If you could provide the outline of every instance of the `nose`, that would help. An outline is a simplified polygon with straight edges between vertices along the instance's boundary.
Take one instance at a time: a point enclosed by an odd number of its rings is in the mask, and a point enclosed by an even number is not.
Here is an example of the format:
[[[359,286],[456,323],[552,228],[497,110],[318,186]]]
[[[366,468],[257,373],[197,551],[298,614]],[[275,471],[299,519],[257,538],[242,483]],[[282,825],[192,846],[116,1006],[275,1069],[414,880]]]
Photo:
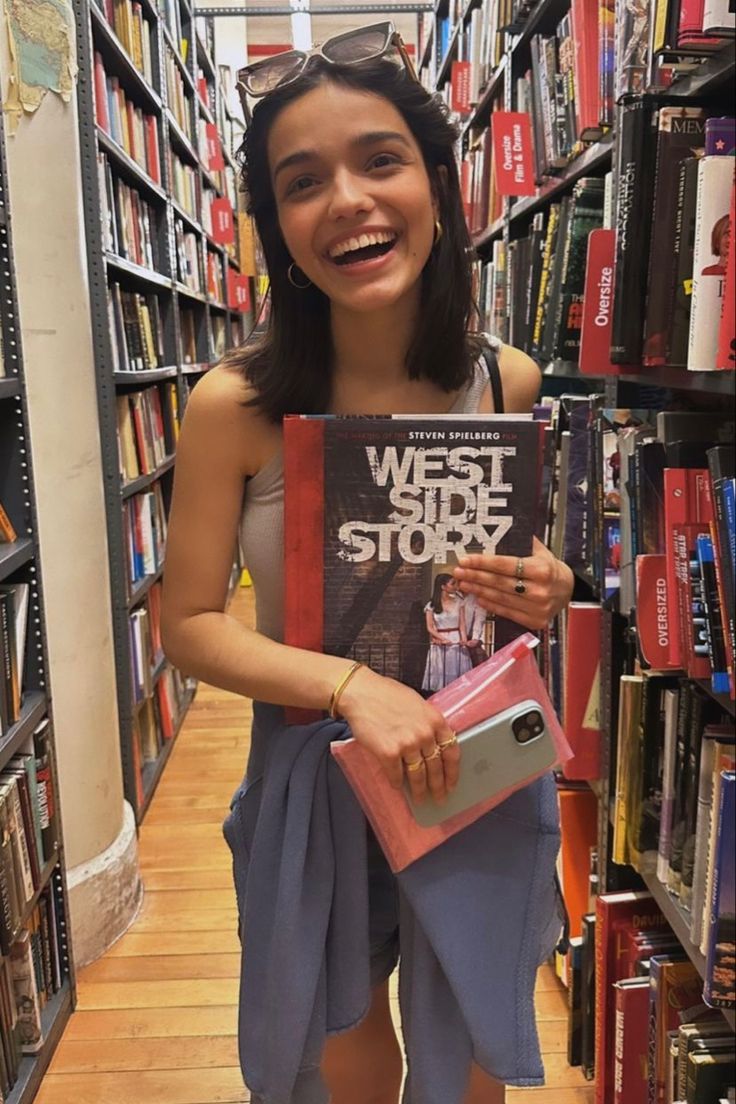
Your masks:
[[[361,176],[353,172],[346,167],[335,173],[331,192],[329,216],[336,219],[354,217],[372,210],[375,205],[368,188],[368,182]]]

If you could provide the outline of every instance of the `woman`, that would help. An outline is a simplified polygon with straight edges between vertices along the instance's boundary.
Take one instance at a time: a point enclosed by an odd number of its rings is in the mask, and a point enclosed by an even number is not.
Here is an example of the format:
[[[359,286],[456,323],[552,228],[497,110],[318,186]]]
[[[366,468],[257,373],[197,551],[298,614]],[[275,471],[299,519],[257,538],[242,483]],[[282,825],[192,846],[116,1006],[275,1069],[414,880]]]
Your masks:
[[[459,756],[456,740],[444,720],[419,694],[362,666],[345,684],[352,665],[343,658],[283,646],[281,418],[288,412],[351,414],[480,412],[529,410],[539,387],[538,369],[526,356],[503,346],[490,381],[479,355],[481,343],[466,332],[471,312],[469,250],[454,153],[455,132],[442,105],[419,86],[390,23],[326,43],[320,55],[281,55],[243,71],[248,92],[258,97],[244,146],[244,181],[268,265],[273,298],[268,330],[261,342],[238,351],[200,381],[188,405],[179,445],[168,541],[163,620],[166,654],[184,672],[256,701],[248,778],[268,781],[274,710],[259,703],[333,710],[380,762],[395,788],[408,784],[415,796],[440,800],[457,781]],[[369,874],[372,1001],[359,1026],[328,1038],[320,1062],[332,1104],[397,1104],[403,1064],[389,1013],[388,980],[398,956],[397,890],[387,865],[371,845]],[[471,555],[454,572],[463,593],[473,593],[480,605],[532,628],[541,626],[571,599],[572,574],[540,544],[522,563],[524,586],[518,585],[515,559]],[[256,592],[257,628],[252,632],[224,611],[233,550],[239,533]],[[497,1104],[504,1099],[503,1087],[475,1066],[463,1104]]]
[[[422,684],[422,690],[435,692],[472,668],[467,649],[467,638],[464,608],[457,582],[452,575],[441,573],[435,577],[432,598],[424,609],[430,644]]]

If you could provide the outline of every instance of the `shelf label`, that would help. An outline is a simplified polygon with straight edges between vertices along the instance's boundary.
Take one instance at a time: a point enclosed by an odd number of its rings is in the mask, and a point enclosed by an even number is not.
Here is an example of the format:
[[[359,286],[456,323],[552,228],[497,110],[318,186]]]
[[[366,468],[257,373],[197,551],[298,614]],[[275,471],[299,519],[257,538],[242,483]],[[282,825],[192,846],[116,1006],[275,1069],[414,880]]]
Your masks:
[[[226,245],[235,244],[234,222],[232,205],[227,197],[217,197],[211,201],[212,238],[219,244]]]
[[[219,171],[224,169],[225,165],[220,138],[215,124],[206,122],[206,133],[208,156],[208,166],[210,171]]]
[[[471,66],[469,61],[454,61],[451,70],[451,110],[464,115],[468,114],[471,109],[470,96],[471,74]]]
[[[493,165],[497,194],[504,196],[529,196],[537,194],[534,178],[532,135],[530,118],[527,113],[498,111],[493,113],[491,120],[493,151]]]
[[[597,229],[590,232],[588,240],[582,326],[580,339],[579,366],[581,374],[596,375],[619,375],[627,369],[623,366],[612,364],[610,360],[610,349],[612,329],[616,242],[614,229]]]

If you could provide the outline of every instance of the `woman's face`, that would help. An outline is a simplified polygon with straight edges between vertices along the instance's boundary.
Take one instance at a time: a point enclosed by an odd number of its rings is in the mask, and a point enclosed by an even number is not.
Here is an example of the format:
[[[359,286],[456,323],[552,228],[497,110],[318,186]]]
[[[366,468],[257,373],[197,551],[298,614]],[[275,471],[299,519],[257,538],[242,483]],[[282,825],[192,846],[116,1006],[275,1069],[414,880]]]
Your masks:
[[[452,597],[457,596],[458,590],[458,582],[453,578],[442,584],[442,590],[443,596]]]
[[[352,311],[369,312],[389,307],[418,292],[421,273],[433,247],[435,208],[429,177],[418,145],[399,112],[383,97],[324,82],[283,109],[274,123],[268,141],[269,166],[281,230],[289,252],[300,270],[337,305]]]

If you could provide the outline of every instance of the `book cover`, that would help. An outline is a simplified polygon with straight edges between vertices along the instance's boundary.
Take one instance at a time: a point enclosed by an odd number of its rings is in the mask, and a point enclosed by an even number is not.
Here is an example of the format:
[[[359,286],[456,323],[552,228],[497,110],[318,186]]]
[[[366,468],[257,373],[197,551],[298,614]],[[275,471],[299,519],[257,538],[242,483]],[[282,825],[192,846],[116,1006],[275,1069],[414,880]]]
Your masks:
[[[567,617],[563,715],[565,732],[574,756],[564,765],[563,772],[567,779],[587,780],[598,779],[601,775],[600,686],[601,608],[599,604],[571,602],[567,610]]]
[[[548,296],[539,352],[540,357],[547,362],[553,358],[561,320],[564,268],[566,255],[569,250],[569,237],[573,200],[573,196],[564,196],[561,201],[556,247],[551,266],[548,290]]]
[[[613,806],[614,812],[612,858],[613,862],[621,865],[634,862],[638,857],[631,852],[631,835],[628,830],[628,809],[630,797],[635,781],[632,777],[642,706],[644,677],[640,675],[624,675],[620,678],[617,691],[618,704],[618,724],[615,757],[612,761],[615,771],[615,779],[613,787]]]
[[[656,151],[655,131],[657,123],[656,105],[649,97],[626,97],[619,105],[616,153],[617,176],[619,183],[616,223],[616,256],[611,355],[612,363],[629,364],[639,362],[642,353],[652,217]]]
[[[640,721],[633,744],[634,752],[631,767],[631,782],[627,812],[627,824],[631,839],[631,851],[636,869],[641,873],[650,874],[656,871],[659,839],[663,784],[663,767],[666,717],[664,693],[678,685],[673,680],[648,673],[644,678]]]
[[[705,132],[706,140],[705,152],[706,156],[714,155],[729,156],[736,154],[736,118],[732,116],[710,117],[706,122]]]
[[[649,258],[649,269],[643,350],[644,363],[648,365],[661,365],[666,363],[666,343],[670,320],[670,290],[674,282],[675,251],[674,247],[677,206],[677,191],[680,165],[685,159],[696,155],[704,143],[705,111],[699,107],[662,107],[658,114],[658,120],[655,187]]]
[[[703,1052],[701,1053],[691,1053],[688,1057],[686,1100],[689,1104],[710,1104],[727,1098],[734,1081],[734,1058],[732,1052],[711,1053]]]
[[[716,371],[719,328],[722,308],[730,232],[729,216],[734,167],[734,158],[727,156],[702,157],[699,164],[693,269],[692,302],[690,323],[687,366],[690,371]]]
[[[736,773],[722,772],[716,848],[711,895],[704,997],[709,1006],[733,1010],[736,1006],[736,882],[735,847],[733,827],[736,820]]]
[[[697,550],[701,579],[701,583],[709,661],[711,665],[711,688],[717,693],[728,693],[730,685],[725,646],[725,637],[717,582],[713,542],[710,535],[700,534],[697,538]],[[711,485],[706,479],[706,489]]]
[[[691,1052],[714,1044],[719,1045],[725,1038],[732,1044],[733,1034],[727,1027],[723,1017],[715,1011],[712,1019],[699,1021],[698,1023],[682,1023],[678,1029],[678,1052],[675,1100],[686,1100],[688,1057]]]
[[[591,1081],[595,1075],[596,1041],[596,934],[596,915],[595,912],[582,916],[582,944],[581,987],[581,1066],[584,1077]]]
[[[658,845],[657,867],[656,871],[659,881],[666,885],[669,863],[670,845],[675,795],[675,775],[677,724],[680,696],[679,688],[669,688],[664,690],[664,740],[662,782],[662,796],[660,814],[660,831]]]
[[[664,504],[666,573],[670,628],[670,666],[688,669],[695,661],[695,646],[700,644],[700,626],[694,623],[691,564],[693,550],[697,559],[696,544],[697,534],[709,532],[709,520],[705,514],[705,502],[702,487],[707,475],[704,469],[667,468],[664,472]],[[703,629],[703,643],[706,648]]]
[[[579,358],[584,302],[586,263],[588,236],[591,231],[603,228],[603,181],[598,178],[584,178],[574,186],[571,219],[563,265],[560,321],[553,354],[563,360],[577,363]]]
[[[735,597],[734,574],[736,570],[736,520],[733,509],[728,508],[733,497],[734,476],[736,472],[736,461],[733,447],[721,445],[707,450],[707,459],[710,478],[710,496],[713,512],[710,530],[714,548],[717,585],[724,629],[724,639],[729,675],[731,698],[736,692],[734,681],[734,657],[736,653],[736,629],[734,613]]]
[[[41,1050],[44,1040],[41,1018],[41,1007],[29,932],[24,931],[10,950],[10,967],[21,1038],[22,1050],[24,1054],[36,1054]]]
[[[647,1049],[647,1035],[649,1004],[649,978],[639,977],[614,982],[615,1000],[615,1029],[614,1104],[645,1104],[647,1087],[645,1074]]]
[[[542,424],[521,416],[351,418],[287,417],[284,427],[285,479],[285,627],[287,643],[367,662],[372,669],[420,690],[434,692],[473,667],[467,640],[480,639],[488,655],[521,631],[500,619],[492,623],[475,604],[463,600],[450,573],[459,556],[480,551],[523,557],[531,552],[537,510]]]
[[[614,1088],[615,990],[614,983],[629,976],[629,962],[626,953],[625,932],[632,928],[656,930],[666,926],[666,922],[654,899],[646,892],[629,891],[620,893],[599,895],[596,902],[596,997],[595,1098],[596,1104],[612,1104]]]
[[[720,370],[736,370],[736,230],[736,180],[731,189],[730,217],[725,281],[721,317],[719,327],[716,367]]]

